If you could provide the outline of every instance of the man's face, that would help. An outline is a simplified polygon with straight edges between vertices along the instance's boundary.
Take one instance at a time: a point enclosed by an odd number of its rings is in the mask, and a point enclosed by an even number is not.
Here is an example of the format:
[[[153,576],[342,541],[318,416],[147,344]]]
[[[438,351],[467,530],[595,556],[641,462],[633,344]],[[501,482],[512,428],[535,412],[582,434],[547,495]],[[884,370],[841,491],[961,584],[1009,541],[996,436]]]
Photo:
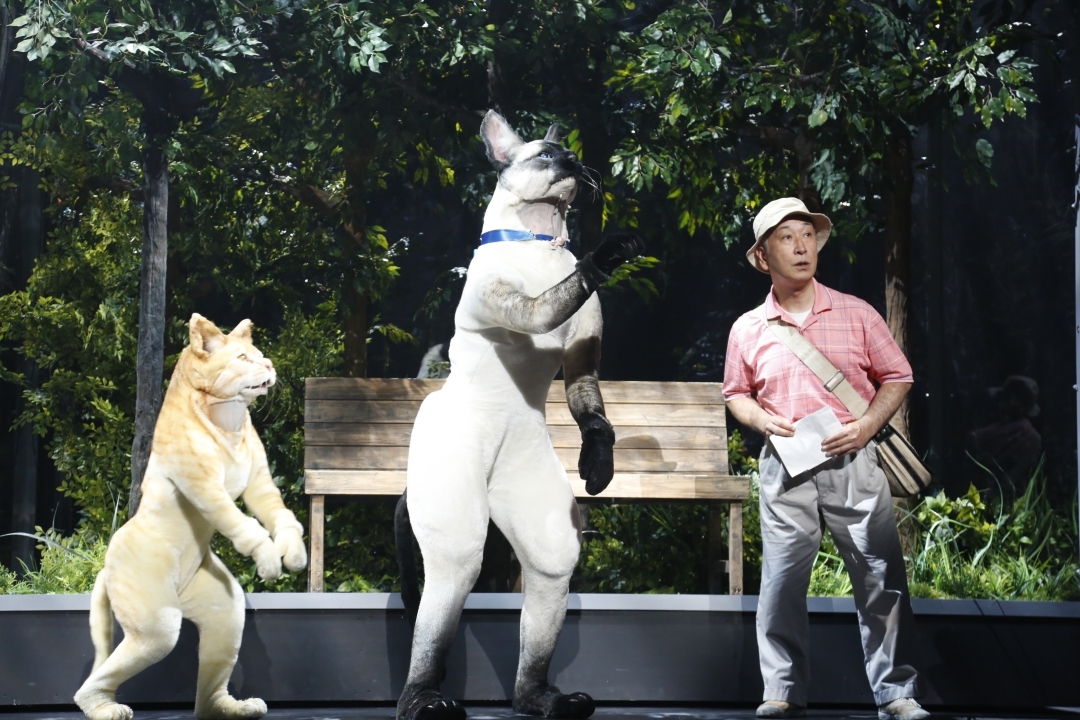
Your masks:
[[[774,285],[802,286],[811,281],[816,272],[818,252],[815,230],[812,223],[797,217],[792,217],[781,222],[768,237],[766,242],[756,250],[760,261],[772,277]]]

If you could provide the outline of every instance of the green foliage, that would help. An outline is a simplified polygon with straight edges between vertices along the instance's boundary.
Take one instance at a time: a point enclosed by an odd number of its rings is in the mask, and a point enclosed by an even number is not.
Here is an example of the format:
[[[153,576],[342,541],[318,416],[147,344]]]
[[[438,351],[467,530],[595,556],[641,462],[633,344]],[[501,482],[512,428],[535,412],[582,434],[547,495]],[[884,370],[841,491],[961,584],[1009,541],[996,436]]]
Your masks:
[[[916,522],[915,556],[907,558],[910,587],[912,597],[1045,600],[1052,601],[1080,599],[1080,564],[1077,559],[1077,522],[1075,497],[1070,512],[1064,513],[1050,500],[1041,467],[1034,474],[1023,495],[1010,502],[998,495],[985,500],[973,484],[963,497],[952,499],[941,493],[923,498],[906,520]],[[830,538],[826,535],[812,574],[810,595],[850,595],[852,589],[842,562]]]
[[[707,593],[707,549],[708,505],[637,505],[597,506],[589,508],[587,527],[576,586],[579,592],[648,593]]]
[[[666,504],[660,505],[624,504],[589,507],[583,546],[573,584],[578,592],[657,593],[708,593],[708,542],[709,506],[704,504]],[[760,578],[760,532],[758,518],[757,460],[749,454],[739,432],[731,432],[728,443],[728,456],[732,474],[750,475],[751,497],[744,502],[744,581],[747,587],[755,587]],[[726,536],[727,516],[721,530]]]
[[[911,561],[910,575],[913,595],[932,597],[969,597],[995,599],[1062,600],[1080,599],[1080,564],[1077,557],[1077,521],[1075,496],[1071,504],[1071,512],[1062,513],[1048,495],[1045,478],[1040,465],[1022,495],[1011,501],[996,495],[987,501],[972,485],[964,497],[950,500],[942,495],[928,497],[912,511],[919,528],[919,552]]]
[[[399,588],[393,529],[393,503],[370,503],[350,502],[328,511],[326,522],[326,586],[337,592],[396,592]]]
[[[89,593],[92,589],[97,575],[104,565],[107,540],[85,529],[65,537],[53,529],[44,531],[39,527],[34,529],[40,542],[37,547],[41,552],[40,566],[36,569],[23,567],[22,578],[0,565],[0,594],[74,594]]]
[[[117,501],[126,508],[134,401],[134,371],[136,346],[139,227],[138,213],[123,199],[105,198],[87,214],[86,221],[51,234],[48,252],[38,263],[26,289],[0,297],[0,342],[13,344],[23,356],[36,362],[46,378],[36,387],[28,387],[26,378],[10,369],[0,368],[4,380],[22,385],[27,406],[17,423],[30,423],[38,434],[48,437],[48,451],[57,468],[66,476],[61,489],[80,506],[86,531],[108,537]]]
[[[1015,23],[972,36],[967,2],[881,4],[826,0],[812,10],[782,0],[648,4],[611,0],[546,3],[354,2],[273,0],[124,3],[113,0],[27,0],[17,33],[31,65],[22,134],[3,139],[4,173],[19,164],[39,170],[50,210],[48,249],[25,290],[0,297],[0,345],[38,363],[42,381],[34,385],[14,366],[0,369],[0,379],[23,387],[28,408],[20,419],[41,434],[83,516],[80,533],[106,537],[117,506],[126,507],[133,411],[139,254],[141,106],[119,83],[120,63],[163,81],[191,81],[201,111],[174,131],[167,147],[175,206],[170,218],[168,351],[175,357],[185,336],[183,319],[192,311],[255,318],[260,346],[278,367],[279,383],[253,410],[279,488],[303,524],[308,518],[302,483],[304,377],[341,374],[345,339],[408,342],[409,332],[379,318],[379,303],[396,279],[405,247],[384,230],[405,214],[476,213],[493,182],[475,133],[480,110],[494,103],[529,137],[556,120],[573,129],[566,143],[601,175],[592,217],[584,192],[574,222],[586,249],[605,224],[647,228],[659,259],[679,234],[734,242],[752,212],[771,196],[798,191],[830,209],[841,237],[860,238],[880,224],[871,200],[884,188],[883,162],[893,143],[932,119],[988,124],[1034,103],[1030,62],[1016,53],[1025,28]],[[913,564],[916,591],[947,593],[978,584],[958,568],[965,562],[986,575],[979,592],[1067,593],[1069,565],[1050,562],[1070,532],[1051,522],[1039,496],[1028,499],[1039,512],[995,511],[971,502],[923,507],[929,542]],[[703,592],[706,507],[625,505],[594,507],[579,570],[580,588],[625,592]],[[346,591],[395,587],[390,505],[335,504],[327,510],[327,586]],[[252,563],[218,538],[214,545],[247,590],[303,590],[305,574],[288,574],[269,586],[256,578]],[[611,283],[648,298],[662,294],[656,257],[620,269]],[[746,586],[753,593],[760,561],[756,478],[744,507]],[[826,539],[815,575],[816,591],[842,592],[845,575]],[[429,320],[462,278],[448,270],[415,314]],[[991,168],[994,147],[983,138],[960,147],[979,175]],[[733,472],[755,478],[756,464],[735,432],[728,447]]]
[[[638,191],[652,191],[661,182],[677,209],[679,227],[693,236],[700,227],[735,243],[747,218],[769,199],[797,192],[813,208],[824,208],[846,227],[845,237],[858,238],[876,213],[870,200],[888,191],[888,157],[910,141],[918,125],[930,121],[957,122],[971,112],[986,126],[1010,114],[1025,116],[1027,103],[1036,101],[1031,87],[1033,62],[1016,53],[1030,29],[1022,23],[1008,23],[977,36],[970,31],[974,5],[962,0],[894,5],[829,0],[808,5],[775,0],[768,2],[674,3],[641,31],[622,36],[623,59],[609,83],[615,90],[636,95],[644,106],[634,133],[624,137],[613,158],[612,173]],[[984,138],[977,148],[979,161],[988,165],[993,152]]]

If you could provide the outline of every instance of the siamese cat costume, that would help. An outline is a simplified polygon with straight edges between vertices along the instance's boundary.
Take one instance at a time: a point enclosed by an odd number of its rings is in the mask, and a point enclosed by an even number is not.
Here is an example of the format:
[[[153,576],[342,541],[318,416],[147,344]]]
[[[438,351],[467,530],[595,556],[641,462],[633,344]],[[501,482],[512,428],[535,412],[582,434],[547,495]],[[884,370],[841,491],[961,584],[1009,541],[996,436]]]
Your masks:
[[[405,605],[415,607],[417,592],[409,523],[422,551],[426,583],[416,616],[409,675],[397,708],[398,720],[460,720],[467,715],[460,704],[439,694],[446,654],[456,632],[463,605],[480,571],[489,518],[509,540],[522,567],[524,599],[520,627],[521,648],[512,704],[516,712],[555,718],[587,718],[595,706],[585,693],[564,694],[548,682],[549,664],[565,617],[568,585],[581,545],[580,518],[573,493],[546,430],[545,401],[553,378],[563,368],[568,406],[583,435],[578,470],[590,494],[601,493],[613,476],[614,431],[606,418],[598,384],[602,320],[596,290],[617,268],[643,251],[640,239],[629,235],[608,236],[595,251],[577,260],[566,247],[565,214],[584,169],[574,153],[558,144],[558,126],[552,125],[544,139],[525,143],[499,114],[489,110],[480,127],[489,157],[500,177],[485,216],[480,247],[476,250],[455,316],[456,331],[449,348],[451,370],[443,389],[426,397],[415,420],[409,452],[407,490],[398,508],[398,541]]]

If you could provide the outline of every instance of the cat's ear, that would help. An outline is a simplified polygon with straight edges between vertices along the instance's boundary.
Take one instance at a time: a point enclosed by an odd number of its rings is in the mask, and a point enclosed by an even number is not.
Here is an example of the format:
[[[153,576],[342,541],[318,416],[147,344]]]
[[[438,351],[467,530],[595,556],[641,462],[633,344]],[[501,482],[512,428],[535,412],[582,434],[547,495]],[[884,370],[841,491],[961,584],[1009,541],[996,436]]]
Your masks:
[[[250,319],[244,319],[234,327],[232,331],[229,334],[230,337],[236,338],[250,344],[252,343],[252,332],[253,324]]]
[[[485,143],[488,160],[500,171],[511,163],[510,156],[513,150],[525,143],[502,116],[493,110],[489,110],[481,123],[481,135]]]
[[[561,143],[561,126],[557,123],[553,123],[549,127],[545,136],[543,139],[546,141],[558,144]]]
[[[226,337],[214,323],[195,312],[189,321],[190,346],[195,354],[201,358],[205,358],[226,344]]]

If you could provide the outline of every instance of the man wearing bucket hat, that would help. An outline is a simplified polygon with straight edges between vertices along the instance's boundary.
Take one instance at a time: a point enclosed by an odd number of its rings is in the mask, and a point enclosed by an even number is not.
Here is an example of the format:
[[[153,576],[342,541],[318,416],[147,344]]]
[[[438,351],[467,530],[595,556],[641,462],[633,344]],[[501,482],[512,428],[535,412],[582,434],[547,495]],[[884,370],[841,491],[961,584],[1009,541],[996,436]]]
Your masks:
[[[755,242],[746,255],[752,266],[773,279],[765,304],[741,316],[730,330],[723,392],[728,407],[737,420],[766,436],[792,437],[796,421],[826,406],[832,409],[844,427],[821,443],[827,462],[792,478],[767,440],[759,464],[763,568],[756,622],[759,656],[765,691],[757,717],[787,718],[805,715],[809,681],[808,628],[806,593],[821,538],[821,520],[828,526],[851,578],[861,631],[867,673],[881,720],[922,720],[930,715],[912,699],[921,694],[913,663],[912,615],[904,565],[886,477],[878,466],[874,435],[887,423],[912,385],[912,371],[880,315],[864,301],[826,287],[815,280],[819,252],[830,236],[833,223],[823,214],[810,212],[798,198],[784,198],[765,204],[753,222]],[[858,420],[770,328],[773,321],[793,326],[834,364],[871,407]]]

